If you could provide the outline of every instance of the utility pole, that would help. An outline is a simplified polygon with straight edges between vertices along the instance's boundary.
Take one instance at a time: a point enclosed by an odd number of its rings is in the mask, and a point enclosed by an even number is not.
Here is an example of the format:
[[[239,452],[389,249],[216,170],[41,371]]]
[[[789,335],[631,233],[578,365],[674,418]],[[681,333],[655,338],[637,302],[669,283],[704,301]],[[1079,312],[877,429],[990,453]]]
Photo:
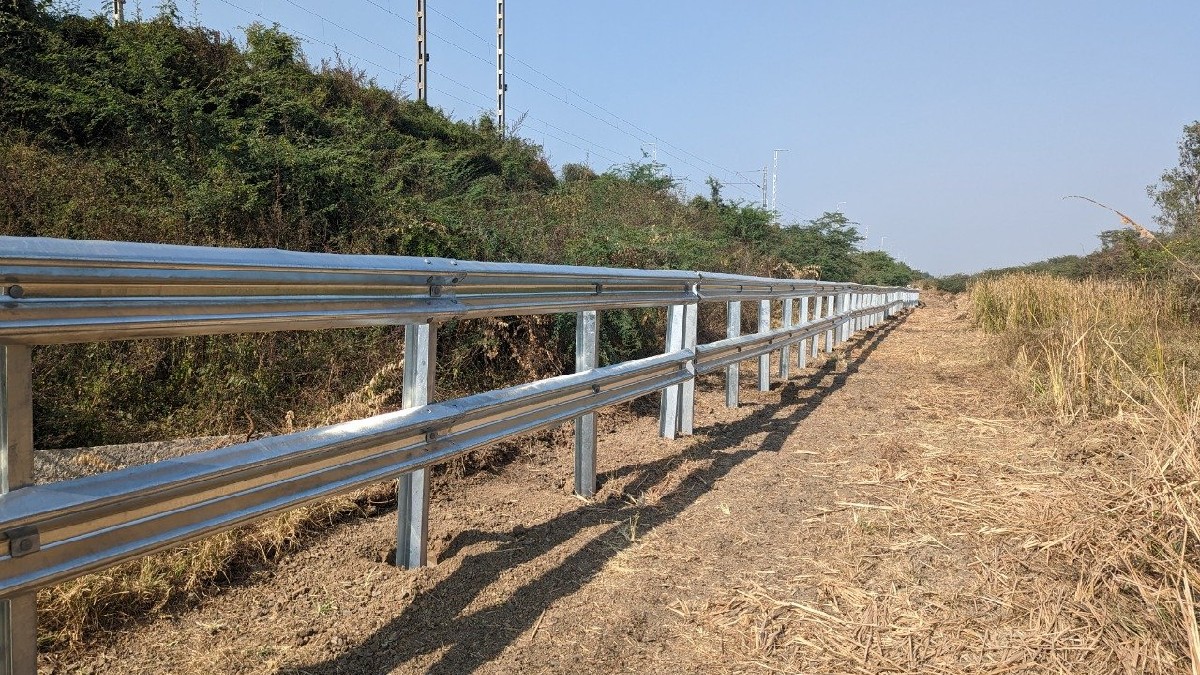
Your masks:
[[[505,80],[504,25],[504,0],[497,0],[497,55],[496,59],[497,67],[497,124],[502,136],[506,135],[505,116],[505,94],[507,87]]]
[[[787,152],[787,149],[775,149],[773,152],[773,169],[771,181],[771,210],[775,211],[777,207],[777,185],[779,158],[779,154],[782,152]]]
[[[762,194],[762,209],[766,210],[768,207],[768,177],[769,167],[765,165],[762,170],[761,192]]]
[[[114,25],[119,25],[123,23],[124,19],[124,6],[125,0],[112,0],[112,17]]]
[[[416,36],[417,56],[416,60],[417,70],[417,101],[427,101],[427,63],[429,56],[427,52],[426,29],[426,0],[416,0]]]

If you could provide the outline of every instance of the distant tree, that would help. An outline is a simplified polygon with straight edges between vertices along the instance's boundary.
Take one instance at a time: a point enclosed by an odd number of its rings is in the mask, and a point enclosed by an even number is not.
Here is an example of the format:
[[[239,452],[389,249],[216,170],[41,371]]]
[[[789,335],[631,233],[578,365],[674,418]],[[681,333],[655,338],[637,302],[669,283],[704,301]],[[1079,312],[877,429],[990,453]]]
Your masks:
[[[838,212],[828,212],[804,225],[781,229],[783,240],[780,252],[784,258],[798,267],[815,266],[820,268],[822,279],[834,281],[848,281],[854,279],[856,267],[853,257],[858,243],[863,240],[854,223]]]
[[[892,286],[905,286],[917,277],[917,273],[905,263],[897,260],[884,251],[861,251],[854,254],[855,271],[853,280],[859,283]]]
[[[1154,200],[1160,212],[1155,219],[1164,228],[1176,234],[1183,234],[1200,232],[1200,120],[1185,127],[1183,137],[1179,143],[1179,164],[1162,175],[1159,182],[1147,188],[1148,195]]]

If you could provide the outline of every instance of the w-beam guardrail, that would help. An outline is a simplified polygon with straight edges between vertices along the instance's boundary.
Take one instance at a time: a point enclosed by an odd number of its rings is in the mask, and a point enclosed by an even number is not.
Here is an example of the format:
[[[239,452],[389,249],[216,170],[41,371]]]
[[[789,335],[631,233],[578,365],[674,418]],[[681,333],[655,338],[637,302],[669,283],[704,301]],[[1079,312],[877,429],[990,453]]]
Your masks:
[[[0,574],[0,674],[36,672],[35,590],[378,481],[398,479],[397,566],[426,565],[430,466],[509,436],[575,420],[575,491],[589,498],[596,490],[596,410],[660,390],[660,432],[668,438],[692,433],[695,375],[725,370],[727,405],[738,406],[738,362],[758,357],[758,389],[770,389],[770,352],[780,352],[777,376],[788,379],[793,346],[799,368],[821,348],[828,352],[855,333],[917,304],[916,289],[692,272],[473,262],[432,258],[350,255],[31,238],[0,237]],[[40,345],[249,332],[400,325],[406,330],[401,411],[283,435],[73,480],[36,485],[33,468],[31,346]],[[433,404],[437,326],[448,319],[577,312],[576,373]],[[598,311],[633,307],[667,307],[666,347],[663,354],[598,368]],[[698,302],[727,302],[728,338],[697,346]],[[758,332],[741,335],[741,302],[758,302]],[[772,302],[782,304],[780,326],[772,325]]]

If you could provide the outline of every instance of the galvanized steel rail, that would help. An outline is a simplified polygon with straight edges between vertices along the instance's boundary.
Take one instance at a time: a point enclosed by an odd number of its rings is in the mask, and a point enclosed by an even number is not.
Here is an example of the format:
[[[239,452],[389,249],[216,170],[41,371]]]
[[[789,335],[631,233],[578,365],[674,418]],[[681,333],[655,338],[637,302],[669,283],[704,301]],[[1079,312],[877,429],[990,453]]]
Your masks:
[[[35,590],[374,482],[398,479],[397,565],[413,568],[427,563],[428,466],[501,439],[570,420],[576,421],[575,490],[585,498],[595,493],[596,409],[661,391],[660,432],[668,438],[692,433],[695,375],[725,370],[727,405],[738,405],[738,363],[758,357],[758,388],[770,389],[770,352],[780,352],[777,376],[788,379],[793,346],[800,369],[809,358],[917,303],[916,289],[691,272],[472,262],[432,258],[344,255],[109,242],[0,237],[0,675],[35,672],[36,660]],[[31,346],[144,338],[403,324],[405,345],[402,410],[73,480],[34,485],[33,469]],[[437,326],[450,318],[577,312],[576,373],[433,404]],[[634,307],[667,307],[666,348],[659,355],[598,368],[598,311]],[[708,344],[696,344],[698,303],[727,302],[727,338]],[[742,301],[758,302],[759,332],[741,335]],[[782,325],[772,325],[772,303],[782,303]]]

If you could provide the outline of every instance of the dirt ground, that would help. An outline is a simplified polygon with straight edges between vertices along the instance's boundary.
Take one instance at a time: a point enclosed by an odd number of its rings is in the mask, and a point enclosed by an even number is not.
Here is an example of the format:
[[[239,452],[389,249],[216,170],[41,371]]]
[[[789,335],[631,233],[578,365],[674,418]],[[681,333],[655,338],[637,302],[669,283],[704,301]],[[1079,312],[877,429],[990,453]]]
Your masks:
[[[47,672],[140,673],[333,673],[1014,672],[1072,671],[1082,663],[1105,664],[1071,616],[1072,578],[1051,564],[1054,542],[1042,539],[1033,523],[1071,518],[1071,487],[1087,479],[1087,464],[1066,459],[1084,442],[1019,413],[1004,376],[987,357],[986,343],[952,302],[929,298],[929,306],[850,343],[848,351],[760,394],[746,363],[740,409],[725,409],[721,378],[704,379],[697,394],[695,436],[668,442],[657,437],[653,404],[635,403],[603,419],[598,450],[601,489],[589,502],[572,496],[569,427],[554,444],[535,444],[499,472],[436,483],[430,514],[432,567],[415,571],[395,570],[384,561],[394,541],[394,514],[345,523],[257,578],[159,620],[118,635],[86,655],[44,655],[41,666]]]

